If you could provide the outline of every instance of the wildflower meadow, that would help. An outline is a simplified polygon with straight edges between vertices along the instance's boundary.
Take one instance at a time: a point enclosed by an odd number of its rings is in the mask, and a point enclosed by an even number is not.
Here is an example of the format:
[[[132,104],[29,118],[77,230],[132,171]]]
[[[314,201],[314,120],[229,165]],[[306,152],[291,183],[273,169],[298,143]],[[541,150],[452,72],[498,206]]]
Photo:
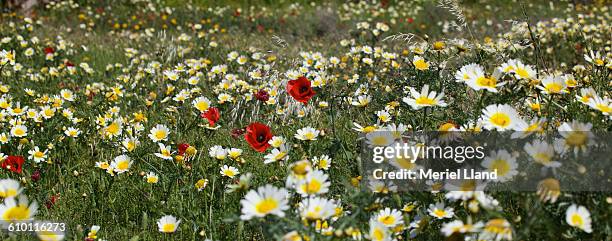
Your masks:
[[[0,20],[0,236],[1,240],[271,240],[294,241],[341,240],[610,240],[612,236],[612,147],[612,95],[612,2],[608,0],[362,0],[340,1],[237,0],[219,1],[191,0],[87,0],[15,1],[2,1]],[[447,160],[434,162],[435,149]]]

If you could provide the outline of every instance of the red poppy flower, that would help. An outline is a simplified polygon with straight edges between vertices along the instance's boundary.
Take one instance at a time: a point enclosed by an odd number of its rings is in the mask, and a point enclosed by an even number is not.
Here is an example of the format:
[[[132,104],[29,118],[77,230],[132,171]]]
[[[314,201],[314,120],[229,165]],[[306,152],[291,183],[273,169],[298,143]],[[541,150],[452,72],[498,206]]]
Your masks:
[[[185,151],[191,146],[187,143],[181,143],[179,144],[178,145],[178,155],[184,155]]]
[[[286,87],[287,92],[296,100],[299,102],[306,104],[309,100],[311,98],[316,94],[314,90],[311,87],[311,82],[306,78],[302,76],[297,79],[289,81]]]
[[[218,108],[213,107],[209,107],[207,111],[203,112],[201,115],[202,118],[206,118],[208,121],[210,126],[213,127],[214,127],[215,123],[219,120],[220,116],[220,114]]]
[[[24,158],[21,156],[8,156],[2,163],[1,165],[2,169],[7,169],[13,172],[18,173],[20,174],[22,171],[22,167],[24,162]]]
[[[273,136],[270,129],[271,128],[266,125],[258,122],[254,122],[247,126],[246,130],[245,139],[252,148],[259,152],[264,152],[270,145],[268,142]]]
[[[51,47],[47,47],[44,49],[44,53],[47,54],[52,54],[56,51]]]
[[[266,90],[262,89],[255,93],[255,95],[256,99],[260,101],[264,102],[268,101],[270,96],[268,92]]]

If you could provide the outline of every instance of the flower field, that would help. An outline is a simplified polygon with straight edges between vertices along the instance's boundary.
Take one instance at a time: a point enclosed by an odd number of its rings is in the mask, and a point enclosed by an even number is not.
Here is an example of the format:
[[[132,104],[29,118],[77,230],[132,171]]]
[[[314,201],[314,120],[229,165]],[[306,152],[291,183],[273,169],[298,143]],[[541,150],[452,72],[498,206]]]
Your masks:
[[[592,168],[588,150],[596,147],[591,132],[606,133],[612,129],[612,5],[610,1],[481,0],[349,1],[117,1],[72,0],[41,3],[28,13],[4,6],[0,20],[0,239],[7,240],[515,240],[610,240],[612,233],[612,185],[593,191],[566,190],[569,170],[580,173],[575,181],[594,177],[609,185],[612,177],[606,168]],[[447,189],[431,181],[427,190],[406,190],[392,182],[368,180],[362,143],[398,142],[404,134],[416,132],[457,133],[511,133],[514,140],[561,131],[563,136],[555,145],[536,140],[522,148],[528,154],[532,169],[549,177],[526,190]],[[500,149],[487,155],[478,166],[496,172],[501,183],[525,177],[515,152]],[[612,167],[609,156],[597,165]],[[419,169],[414,160],[401,168]]]

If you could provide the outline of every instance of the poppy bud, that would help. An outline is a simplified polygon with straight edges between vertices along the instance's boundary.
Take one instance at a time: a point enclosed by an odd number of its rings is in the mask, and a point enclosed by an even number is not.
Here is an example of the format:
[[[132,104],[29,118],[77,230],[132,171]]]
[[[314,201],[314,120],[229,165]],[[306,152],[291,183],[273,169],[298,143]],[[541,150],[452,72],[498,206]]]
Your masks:
[[[244,129],[242,129],[236,128],[238,129],[233,129],[231,133],[231,136],[234,138],[238,138],[242,135],[244,134]]]
[[[255,93],[255,95],[256,99],[260,101],[264,102],[268,101],[270,97],[268,92],[266,90],[262,89]]]
[[[39,181],[41,177],[41,174],[39,170],[35,170],[31,176],[32,181],[35,182]]]
[[[45,203],[46,207],[49,209],[54,206],[57,201],[59,197],[59,195],[54,195],[52,196],[51,196],[49,200]]]
[[[56,51],[51,47],[47,47],[44,49],[44,53],[47,54],[52,54]]]

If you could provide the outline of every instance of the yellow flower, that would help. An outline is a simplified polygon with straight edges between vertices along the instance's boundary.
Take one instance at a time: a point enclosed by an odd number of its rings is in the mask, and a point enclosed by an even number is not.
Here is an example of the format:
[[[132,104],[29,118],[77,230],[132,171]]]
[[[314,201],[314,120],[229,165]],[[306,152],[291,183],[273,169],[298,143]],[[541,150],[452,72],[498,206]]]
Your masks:
[[[206,187],[208,183],[208,179],[199,179],[195,184],[196,189],[198,189],[198,191],[201,191]]]
[[[423,71],[429,69],[430,65],[430,64],[426,62],[423,58],[419,56],[415,56],[412,62],[414,66],[417,70],[419,70]]]

